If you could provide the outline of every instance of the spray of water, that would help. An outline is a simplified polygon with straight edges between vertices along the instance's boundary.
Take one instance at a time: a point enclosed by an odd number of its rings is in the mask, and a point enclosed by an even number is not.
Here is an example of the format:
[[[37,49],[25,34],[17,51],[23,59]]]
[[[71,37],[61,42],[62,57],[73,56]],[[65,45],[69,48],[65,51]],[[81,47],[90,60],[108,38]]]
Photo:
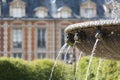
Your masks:
[[[66,62],[67,55],[69,50],[70,50],[70,45],[67,49],[67,50],[64,57],[64,62]],[[66,65],[63,64],[61,73],[61,77],[62,77],[64,70],[64,66]],[[60,80],[61,80],[61,79],[60,78]]]
[[[75,79],[77,74],[78,68],[80,61],[82,53],[82,50],[79,55],[78,60],[76,64],[76,70],[74,78]]]
[[[72,60],[74,63],[74,79],[72,80],[76,80],[75,74],[76,72],[76,55],[75,50],[75,46],[77,42],[76,40],[75,43],[73,45],[73,54],[72,52],[73,56],[72,54]],[[75,37],[77,37],[76,35]]]
[[[54,65],[53,65],[51,73],[49,79],[50,80],[52,79],[52,76],[57,63],[57,61],[59,57],[64,50],[67,45],[67,44],[66,42],[60,50],[59,53],[56,58]]]
[[[95,80],[98,80],[99,71],[102,63],[103,59],[100,58],[99,61],[99,63],[96,76]]]
[[[87,80],[88,79],[89,71],[93,57],[94,53],[95,55],[95,49],[96,51],[97,44],[99,40],[100,39],[96,39],[96,41],[93,47],[92,54],[91,54],[88,66],[86,74],[86,76],[85,80]]]

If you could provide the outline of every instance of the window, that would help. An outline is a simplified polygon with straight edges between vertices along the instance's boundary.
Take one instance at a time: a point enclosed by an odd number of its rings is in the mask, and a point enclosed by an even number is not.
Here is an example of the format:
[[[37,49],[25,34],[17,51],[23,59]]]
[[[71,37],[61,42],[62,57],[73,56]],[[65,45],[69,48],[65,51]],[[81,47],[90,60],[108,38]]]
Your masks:
[[[46,54],[44,53],[38,53],[37,56],[38,59],[41,59],[46,57]]]
[[[68,18],[69,16],[68,12],[66,11],[62,11],[61,16],[63,18]]]
[[[93,13],[93,8],[85,8],[85,16],[88,18],[92,17]]]
[[[22,29],[13,29],[13,48],[22,48]]]
[[[72,11],[69,7],[65,6],[62,6],[64,7],[60,7],[58,10],[58,13],[57,14],[58,18],[68,18],[72,16]]]
[[[45,12],[42,10],[40,12],[39,10],[39,15],[40,17],[44,17]]]
[[[86,1],[81,3],[80,8],[80,13],[81,17],[86,18],[93,18],[97,16],[97,8],[96,3],[92,2],[94,1],[88,0]]]
[[[38,17],[43,18],[44,18],[46,13],[44,12],[46,11],[40,10],[42,11],[38,11],[36,14]]]
[[[24,1],[22,0],[14,0],[10,2],[10,9],[9,13],[10,11],[10,16],[18,18],[20,18],[24,16],[25,16],[25,11],[26,5]]]
[[[71,59],[71,54],[69,53],[68,52],[66,56],[65,53],[62,53],[61,56],[61,60],[66,60],[67,63],[69,63]]]
[[[22,17],[22,8],[18,8],[20,7],[16,8],[13,8],[13,14],[11,14],[15,17]]]
[[[36,8],[35,11],[35,15],[40,18],[43,18],[48,16],[48,9],[43,6]]]
[[[13,57],[16,58],[22,58],[22,53],[13,53]]]
[[[38,39],[37,40],[37,47],[40,48],[45,48],[46,46],[46,30],[44,29],[38,29],[37,34]]]
[[[65,44],[65,40],[64,29],[62,29],[61,32],[61,47]]]

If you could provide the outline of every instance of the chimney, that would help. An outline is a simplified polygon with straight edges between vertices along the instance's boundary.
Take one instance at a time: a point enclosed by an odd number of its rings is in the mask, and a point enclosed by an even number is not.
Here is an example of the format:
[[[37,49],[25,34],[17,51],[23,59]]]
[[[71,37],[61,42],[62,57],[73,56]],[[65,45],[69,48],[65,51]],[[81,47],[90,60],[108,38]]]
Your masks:
[[[51,4],[51,11],[52,17],[55,17],[53,18],[57,17],[56,14],[57,9],[56,8],[56,0],[50,0]]]

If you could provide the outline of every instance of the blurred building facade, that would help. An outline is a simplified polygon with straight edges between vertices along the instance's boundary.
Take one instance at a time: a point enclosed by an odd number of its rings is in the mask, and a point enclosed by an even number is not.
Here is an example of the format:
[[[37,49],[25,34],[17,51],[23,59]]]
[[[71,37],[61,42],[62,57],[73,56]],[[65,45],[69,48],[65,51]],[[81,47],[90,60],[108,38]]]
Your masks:
[[[54,59],[59,52],[60,48],[62,47],[65,42],[64,29],[69,25],[76,23],[78,23],[90,20],[95,20],[102,19],[107,17],[108,16],[104,15],[106,13],[107,15],[110,11],[107,10],[110,8],[107,8],[106,0],[1,0],[0,5],[0,56],[13,57],[18,58],[22,58],[26,60],[31,60],[43,58],[49,58]],[[61,57],[62,60],[63,58],[64,53]],[[104,4],[104,8],[103,6]]]

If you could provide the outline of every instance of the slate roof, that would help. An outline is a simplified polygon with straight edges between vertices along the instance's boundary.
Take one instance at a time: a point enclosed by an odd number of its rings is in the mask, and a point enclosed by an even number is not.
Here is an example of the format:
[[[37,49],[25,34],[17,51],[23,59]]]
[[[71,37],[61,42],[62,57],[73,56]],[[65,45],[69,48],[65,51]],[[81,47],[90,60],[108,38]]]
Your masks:
[[[45,6],[48,10],[49,12],[49,16],[51,16],[51,5],[50,0],[23,0],[26,4],[26,14],[27,16],[25,17],[31,17],[29,18],[35,17],[34,10],[36,8],[41,6]],[[79,16],[80,8],[80,4],[85,1],[87,0],[56,0],[56,5],[57,9],[58,9],[63,6],[67,6],[71,8],[73,13],[74,14]],[[102,5],[104,4],[105,0],[91,0],[94,1],[96,3],[97,7],[97,13],[99,17],[103,17],[104,13],[104,11]],[[7,17],[9,17],[9,3],[14,0],[5,0],[8,2],[6,3],[2,3],[2,16]]]

